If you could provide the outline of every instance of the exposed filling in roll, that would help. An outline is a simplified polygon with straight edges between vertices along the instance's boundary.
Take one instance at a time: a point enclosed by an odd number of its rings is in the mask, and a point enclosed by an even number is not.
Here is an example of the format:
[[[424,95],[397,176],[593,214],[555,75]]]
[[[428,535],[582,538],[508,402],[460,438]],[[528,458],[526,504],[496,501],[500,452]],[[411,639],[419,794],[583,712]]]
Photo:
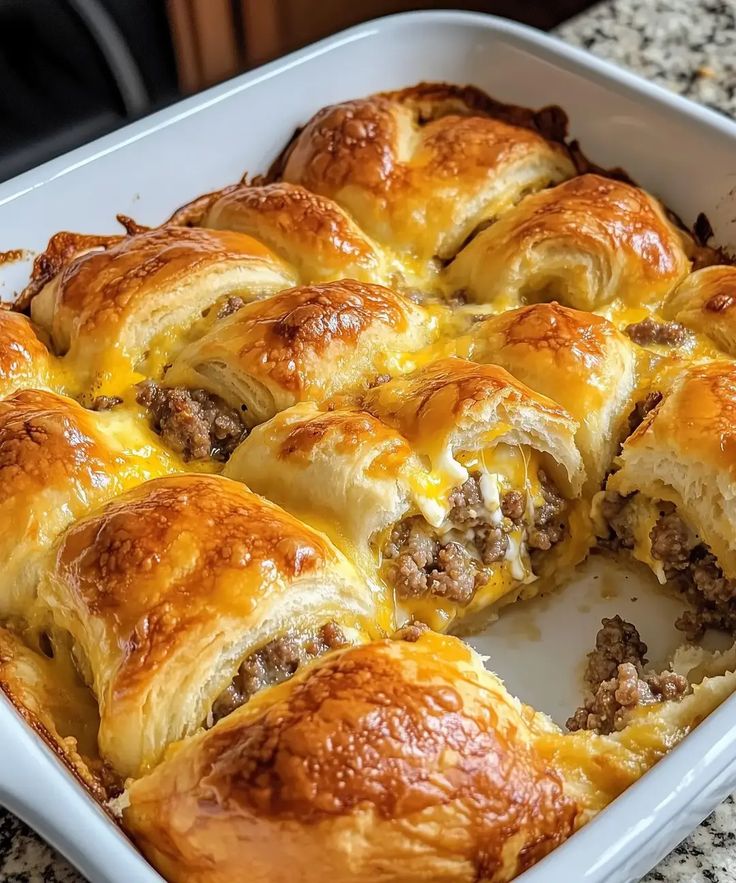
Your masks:
[[[663,397],[661,392],[653,391],[647,394],[643,399],[637,402],[628,417],[628,435],[631,435],[641,424],[652,410],[661,402]]]
[[[680,347],[692,340],[692,335],[684,326],[676,322],[658,322],[648,317],[640,322],[628,325],[624,330],[632,341],[642,346],[657,344],[672,347]]]
[[[607,734],[624,728],[629,715],[635,708],[668,700],[679,700],[691,690],[686,678],[669,670],[661,672],[645,672],[647,645],[642,642],[636,627],[617,615],[611,619],[604,618],[596,637],[596,647],[588,656],[585,680],[587,691],[584,702],[568,720],[566,724],[569,731],[592,730],[602,734]]]
[[[683,593],[692,607],[677,620],[676,625],[692,640],[699,638],[708,627],[736,633],[736,580],[726,578],[711,550],[679,515],[673,503],[661,501],[653,501],[637,493],[625,498],[607,491],[601,505],[601,513],[606,520],[613,534],[607,543],[614,548],[630,549],[636,558],[648,564],[662,582],[672,582]]]
[[[342,631],[336,623],[330,621],[314,632],[301,632],[291,631],[273,640],[246,658],[241,664],[237,673],[230,684],[213,703],[212,714],[206,723],[210,726],[248,701],[255,693],[266,687],[281,683],[293,675],[301,665],[334,649],[344,646],[348,643]]]
[[[218,397],[202,389],[172,388],[163,387],[152,380],[146,380],[138,385],[136,401],[147,409],[151,417],[154,429],[159,432],[165,444],[178,453],[186,460],[211,458],[224,461],[228,459],[232,452],[244,438],[247,432],[238,410],[232,408]]]
[[[460,605],[466,605],[499,567],[506,567],[512,579],[520,583],[533,581],[534,556],[548,550],[562,538],[566,529],[564,517],[567,504],[548,475],[540,468],[530,480],[525,474],[516,488],[502,475],[482,470],[471,470],[468,479],[452,491],[449,498],[450,509],[439,528],[431,526],[422,515],[413,515],[396,524],[382,549],[385,576],[401,600],[428,596],[441,597]]]

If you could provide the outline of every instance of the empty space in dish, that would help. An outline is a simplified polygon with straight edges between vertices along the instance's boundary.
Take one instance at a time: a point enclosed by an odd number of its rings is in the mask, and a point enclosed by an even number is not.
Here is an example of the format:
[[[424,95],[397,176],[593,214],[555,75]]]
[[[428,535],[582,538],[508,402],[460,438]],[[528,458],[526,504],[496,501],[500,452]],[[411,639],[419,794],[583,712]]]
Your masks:
[[[511,693],[538,710],[546,712],[561,727],[581,702],[584,690],[583,679],[587,653],[593,649],[602,618],[618,615],[635,625],[648,648],[647,658],[654,670],[666,666],[676,649],[685,643],[685,637],[673,624],[686,605],[670,591],[662,588],[643,565],[593,553],[560,588],[528,601],[521,601],[502,610],[498,620],[466,638],[472,647],[487,658],[485,666],[500,676]],[[719,649],[728,645],[712,633],[706,646]]]

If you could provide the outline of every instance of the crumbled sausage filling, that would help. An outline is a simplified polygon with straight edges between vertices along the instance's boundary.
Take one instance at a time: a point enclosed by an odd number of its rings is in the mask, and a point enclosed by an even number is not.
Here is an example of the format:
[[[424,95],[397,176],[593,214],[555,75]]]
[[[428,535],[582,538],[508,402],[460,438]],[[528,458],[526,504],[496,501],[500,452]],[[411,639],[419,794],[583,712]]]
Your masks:
[[[692,339],[691,333],[682,325],[676,322],[658,322],[648,316],[647,318],[637,323],[629,324],[624,330],[632,341],[642,346],[657,344],[672,347],[681,347]]]
[[[682,592],[691,607],[676,621],[676,626],[684,632],[690,640],[697,640],[708,627],[736,634],[736,580],[726,578],[711,550],[683,521],[672,503],[658,501],[659,517],[649,535],[652,559],[662,562],[665,578]],[[635,544],[634,527],[635,515],[632,503],[636,496],[624,497],[608,493],[602,504],[602,513],[612,531],[612,536],[607,542],[611,547],[632,549]]]
[[[151,379],[138,384],[136,401],[148,410],[155,430],[159,432],[165,444],[188,460],[211,458],[224,461],[228,458],[247,433],[239,411],[230,407],[218,397],[202,389],[168,388],[161,386]]]
[[[592,730],[605,735],[625,727],[629,714],[636,708],[669,700],[679,700],[691,690],[686,678],[668,670],[659,673],[645,672],[647,645],[641,641],[637,628],[618,616],[604,619],[596,637],[596,647],[588,656],[585,678],[587,690],[584,702],[566,722],[569,731]]]
[[[542,498],[542,505],[530,506],[527,491],[509,490],[500,499],[500,511],[490,512],[484,501],[480,476],[473,472],[463,485],[454,489],[450,496],[450,510],[441,529],[434,528],[420,515],[408,517],[396,525],[382,551],[388,579],[401,599],[432,595],[445,598],[461,605],[467,604],[478,590],[488,579],[492,567],[519,551],[511,535],[521,533],[521,555],[528,549],[534,555],[548,550],[563,538],[565,531],[564,515],[567,504],[547,475],[540,469],[539,476]]]
[[[628,417],[628,435],[631,435],[641,424],[650,412],[659,404],[663,397],[660,392],[654,391],[648,393],[643,399],[637,402]]]
[[[347,644],[344,634],[336,623],[330,621],[312,634],[288,632],[283,636],[273,640],[252,654],[244,660],[232,682],[214,702],[208,725],[213,724],[247,702],[252,696],[263,688],[281,683],[289,678],[305,663]]]
[[[243,308],[246,304],[246,302],[241,296],[229,296],[226,301],[221,305],[217,313],[217,318],[220,319],[226,318]]]

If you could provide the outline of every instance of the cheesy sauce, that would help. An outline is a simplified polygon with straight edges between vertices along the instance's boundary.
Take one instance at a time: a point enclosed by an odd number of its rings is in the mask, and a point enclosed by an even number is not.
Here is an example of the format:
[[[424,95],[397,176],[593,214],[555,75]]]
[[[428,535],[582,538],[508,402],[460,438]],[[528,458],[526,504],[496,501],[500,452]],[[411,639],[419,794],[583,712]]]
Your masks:
[[[458,617],[470,617],[537,579],[532,567],[527,541],[527,531],[533,524],[535,511],[545,503],[538,474],[542,464],[542,455],[528,447],[499,443],[475,452],[460,452],[455,456],[447,449],[438,460],[438,469],[433,471],[434,485],[421,487],[415,497],[414,515],[421,514],[433,529],[433,535],[442,545],[452,542],[460,544],[477,564],[483,579],[468,603],[463,605],[444,597],[430,594],[417,597],[396,599],[398,618],[413,618],[425,622],[437,631],[446,631]],[[507,547],[503,560],[490,565],[483,564],[470,536],[451,521],[449,496],[453,489],[463,484],[471,474],[477,475],[483,503],[479,516],[494,528],[506,524]],[[510,525],[501,510],[503,496],[513,490],[525,493],[526,506],[522,521]],[[389,579],[390,562],[381,560],[381,551],[389,540],[391,532],[389,528],[374,539],[374,548],[378,555],[379,568],[385,579]],[[504,426],[499,433],[507,431]]]

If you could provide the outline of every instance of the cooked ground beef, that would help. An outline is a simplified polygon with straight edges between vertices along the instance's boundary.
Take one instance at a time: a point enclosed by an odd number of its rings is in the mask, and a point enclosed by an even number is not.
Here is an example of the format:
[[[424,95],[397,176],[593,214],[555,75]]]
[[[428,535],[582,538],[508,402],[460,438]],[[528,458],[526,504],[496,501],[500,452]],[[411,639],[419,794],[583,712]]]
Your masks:
[[[654,704],[662,701],[680,699],[689,692],[690,687],[685,677],[670,671],[653,674],[641,674],[633,663],[623,663],[617,667],[616,676],[601,683],[595,692],[588,694],[583,705],[565,722],[569,731],[592,730],[604,735],[624,728],[629,713],[637,707]]]
[[[154,427],[168,446],[182,455],[185,460],[211,458],[225,461],[246,435],[246,429],[241,419],[240,413],[215,396],[202,389],[164,388],[151,379],[138,384],[136,401],[147,408],[152,418]]]
[[[636,626],[617,616],[602,619],[602,626],[596,636],[596,645],[594,650],[588,654],[588,661],[585,676],[586,685],[594,690],[604,681],[614,677],[620,664],[631,663],[640,668],[646,664],[647,645],[641,640]]]
[[[420,515],[403,522],[393,530],[389,543],[384,550],[385,557],[396,560],[392,570],[392,580],[400,597],[405,598],[434,594],[461,603],[469,601],[476,587],[477,571],[467,551],[457,543],[452,542],[442,545],[432,536],[431,529]]]
[[[212,708],[212,723],[226,716],[245,703],[257,692],[266,687],[281,683],[293,675],[301,665],[330,651],[346,645],[347,641],[342,631],[336,623],[328,622],[312,636],[289,632],[282,637],[273,640],[244,660],[232,682],[215,701]]]
[[[683,325],[675,322],[657,322],[650,317],[641,321],[627,326],[624,330],[632,341],[642,346],[657,344],[674,347],[682,346],[690,339],[691,335]]]
[[[518,524],[522,519],[526,508],[526,501],[525,494],[517,491],[508,491],[501,500],[501,510],[503,515]]]
[[[462,486],[455,488],[450,495],[449,524],[463,533],[463,544],[453,540],[443,541],[421,516],[409,517],[395,526],[383,550],[383,557],[391,562],[389,578],[401,599],[435,594],[464,605],[471,600],[475,591],[487,578],[482,569],[504,559],[509,547],[508,533],[522,520],[526,509],[526,494],[515,491],[506,492],[501,501],[503,520],[500,526],[490,525],[484,505],[478,475],[471,475]],[[539,475],[544,503],[535,510],[534,525],[528,531],[529,548],[546,551],[563,536],[564,526],[559,519],[566,503],[544,472],[540,471]]]
[[[644,672],[646,645],[642,642],[636,627],[616,616],[610,619],[603,619],[602,626],[596,637],[596,649],[589,654],[585,678],[588,689],[584,702],[565,723],[569,731],[592,730],[606,735],[622,728],[625,724],[628,713],[637,707],[680,698],[691,690],[685,677],[668,670],[658,673]]]
[[[217,319],[222,319],[238,311],[247,304],[243,297],[237,296],[230,296],[219,309],[217,315]]]
[[[541,491],[544,502],[542,506],[535,509],[534,522],[534,527],[528,532],[527,543],[530,549],[544,551],[548,550],[561,539],[565,529],[560,517],[565,508],[565,501],[544,471],[540,470],[538,476],[541,486]]]
[[[689,640],[697,640],[707,628],[723,630],[732,634],[736,633],[736,580],[726,578],[718,565],[715,556],[703,545],[696,554],[692,555],[689,569],[686,575],[689,580],[684,587],[685,597],[692,606],[691,610],[685,611],[676,622],[676,627],[685,632]]]
[[[117,396],[108,396],[102,395],[97,397],[91,402],[90,409],[94,411],[104,411],[113,409],[122,403],[123,399]]]
[[[416,642],[425,632],[429,631],[429,626],[418,620],[412,620],[396,631],[392,636],[392,640],[403,640],[409,642]]]
[[[655,391],[647,394],[644,399],[637,402],[628,417],[628,431],[627,436],[632,434],[641,424],[649,413],[659,404],[663,397],[661,393]]]
[[[478,476],[472,475],[462,485],[452,490],[449,501],[452,510],[450,517],[453,523],[462,526],[474,526],[478,521],[478,515],[483,505],[483,499]]]
[[[710,550],[683,522],[672,503],[659,501],[659,517],[650,533],[652,557],[663,563],[665,578],[681,591],[692,608],[677,619],[676,625],[691,641],[699,638],[708,627],[736,633],[736,580],[726,578]],[[628,504],[634,497],[626,498],[607,493],[601,510],[613,533],[611,537],[600,544],[612,548],[634,548],[634,539],[631,525],[632,511]]]
[[[681,572],[688,569],[693,545],[691,538],[692,534],[676,512],[675,506],[671,503],[660,502],[660,516],[650,533],[651,549],[653,558],[663,562],[665,575],[669,579],[674,579]]]
[[[616,551],[620,548],[632,549],[635,543],[635,539],[633,534],[630,510],[627,507],[628,498],[607,490],[601,505],[601,514],[610,528],[610,537],[599,539],[599,545]]]

